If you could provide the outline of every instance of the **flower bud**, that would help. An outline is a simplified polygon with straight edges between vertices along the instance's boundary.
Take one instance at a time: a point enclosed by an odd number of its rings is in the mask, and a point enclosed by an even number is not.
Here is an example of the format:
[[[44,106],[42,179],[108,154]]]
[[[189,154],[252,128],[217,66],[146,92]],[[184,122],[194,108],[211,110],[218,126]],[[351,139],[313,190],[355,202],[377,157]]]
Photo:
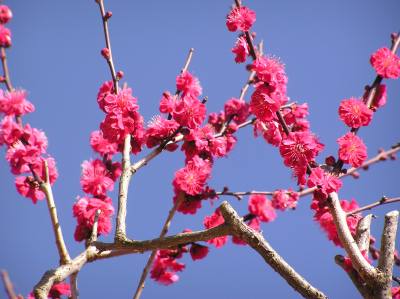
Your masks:
[[[107,48],[103,48],[101,51],[101,55],[107,60],[111,59],[110,58],[110,50]]]

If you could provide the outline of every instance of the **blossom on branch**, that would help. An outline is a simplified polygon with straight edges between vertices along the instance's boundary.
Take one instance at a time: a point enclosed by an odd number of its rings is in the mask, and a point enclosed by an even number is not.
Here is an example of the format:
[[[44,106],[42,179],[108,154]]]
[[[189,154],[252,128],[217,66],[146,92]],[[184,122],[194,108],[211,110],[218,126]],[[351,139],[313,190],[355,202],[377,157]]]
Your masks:
[[[390,49],[384,47],[379,49],[371,55],[370,62],[377,74],[384,78],[396,79],[400,77],[400,58],[396,54],[392,53]]]
[[[245,6],[240,6],[242,7],[236,7],[231,10],[227,17],[226,24],[229,31],[234,32],[238,30],[244,31],[248,31],[256,20],[256,15],[254,11],[250,9]]]

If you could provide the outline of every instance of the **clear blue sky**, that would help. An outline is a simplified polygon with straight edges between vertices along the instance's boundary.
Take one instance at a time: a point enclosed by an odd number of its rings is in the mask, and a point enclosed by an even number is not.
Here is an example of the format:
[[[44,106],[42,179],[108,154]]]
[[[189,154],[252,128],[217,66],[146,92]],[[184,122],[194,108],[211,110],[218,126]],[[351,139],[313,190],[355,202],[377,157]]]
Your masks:
[[[76,197],[82,194],[79,182],[80,164],[93,156],[88,141],[90,132],[97,128],[104,115],[97,107],[96,96],[100,84],[109,78],[108,67],[99,53],[104,43],[98,8],[93,0],[56,1],[52,0],[32,1],[9,0],[4,2],[15,12],[11,25],[14,46],[8,51],[11,76],[14,85],[28,90],[30,100],[36,105],[36,112],[23,120],[45,131],[49,139],[49,151],[56,159],[60,176],[54,187],[60,220],[72,257],[82,252],[83,245],[72,240],[76,222],[72,215],[72,205]],[[362,95],[364,86],[372,81],[375,75],[369,64],[369,55],[380,47],[388,45],[390,32],[400,30],[398,14],[400,2],[396,0],[319,1],[261,0],[244,2],[258,14],[255,28],[257,39],[264,39],[265,52],[280,57],[285,64],[289,78],[288,92],[292,100],[309,103],[312,129],[327,146],[321,157],[337,153],[335,140],[347,130],[337,117],[338,103],[345,98]],[[174,90],[175,77],[181,68],[190,47],[196,48],[190,69],[201,80],[204,95],[208,95],[207,111],[220,111],[228,98],[238,95],[247,75],[242,65],[236,65],[230,51],[236,37],[225,28],[225,18],[232,1],[160,1],[106,0],[106,7],[113,12],[110,28],[116,68],[125,71],[125,78],[139,100],[141,110],[147,122],[158,110],[158,102],[164,90]],[[222,298],[298,298],[297,294],[248,247],[229,244],[221,249],[212,249],[206,260],[194,262],[186,258],[186,268],[175,285],[164,287],[149,280],[142,298]],[[8,270],[18,292],[27,295],[46,270],[57,265],[58,258],[45,202],[35,205],[17,193],[6,161],[3,157],[0,161],[1,194],[0,207],[0,267]],[[332,257],[344,251],[333,246],[313,221],[309,198],[301,198],[298,210],[279,214],[275,222],[262,227],[264,235],[274,248],[303,275],[331,298],[356,298],[357,293],[344,272],[335,265]],[[283,167],[278,151],[259,139],[253,139],[251,128],[239,132],[239,142],[229,158],[216,161],[210,185],[218,189],[226,185],[237,191],[296,187],[289,170]],[[139,172],[131,182],[128,209],[128,232],[130,237],[140,239],[151,238],[157,236],[172,202],[171,181],[176,170],[183,166],[183,155],[179,151],[163,154]],[[148,254],[144,254],[97,262],[86,266],[79,275],[80,298],[131,298]],[[346,179],[341,198],[356,198],[362,205],[377,200],[383,195],[399,196],[399,161],[375,165],[358,180]],[[372,125],[360,131],[372,157],[380,146],[387,148],[399,141],[400,81],[388,81],[388,105],[375,115]],[[179,232],[186,228],[201,229],[203,217],[212,213],[215,207],[206,203],[196,217],[179,215],[172,222],[171,233]],[[375,235],[380,235],[384,212],[397,206],[377,208],[373,228]],[[238,211],[246,213],[247,203],[229,199]]]

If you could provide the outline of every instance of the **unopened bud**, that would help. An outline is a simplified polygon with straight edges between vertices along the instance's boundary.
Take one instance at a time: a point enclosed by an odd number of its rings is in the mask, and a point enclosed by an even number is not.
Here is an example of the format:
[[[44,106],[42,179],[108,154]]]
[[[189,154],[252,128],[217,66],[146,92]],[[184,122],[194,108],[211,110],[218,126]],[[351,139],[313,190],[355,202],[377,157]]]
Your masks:
[[[336,162],[335,157],[333,156],[328,156],[327,158],[326,156],[325,163],[329,166],[334,166]]]
[[[112,16],[112,12],[111,11],[107,11],[104,16],[105,19],[107,20],[111,18]]]
[[[5,77],[4,76],[0,76],[0,82],[3,83],[6,81]]]
[[[5,24],[9,22],[12,18],[12,13],[8,6],[4,5],[0,5],[0,24]]]
[[[109,60],[110,58],[110,50],[108,48],[104,48],[101,50],[101,54],[105,59]]]
[[[360,176],[359,172],[355,171],[352,173],[351,174],[354,179],[358,179]]]
[[[398,37],[398,33],[394,32],[392,33],[391,34],[392,43],[396,42],[395,41]]]
[[[122,71],[118,71],[116,75],[117,79],[120,80],[124,77],[124,72]]]

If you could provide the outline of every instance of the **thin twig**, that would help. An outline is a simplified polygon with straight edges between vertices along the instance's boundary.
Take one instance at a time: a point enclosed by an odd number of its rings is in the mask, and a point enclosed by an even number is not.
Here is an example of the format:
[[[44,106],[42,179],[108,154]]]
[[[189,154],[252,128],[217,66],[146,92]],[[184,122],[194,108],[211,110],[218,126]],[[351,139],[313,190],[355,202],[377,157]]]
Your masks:
[[[142,273],[136,290],[133,299],[139,299],[143,290],[145,286],[145,281],[149,272],[157,252],[157,250],[153,250],[144,268]],[[181,191],[176,201],[171,209],[168,214],[168,216],[164,224],[160,234],[159,237],[162,238],[167,234],[169,227],[173,217],[174,217],[176,211],[180,205],[185,199],[185,194]]]
[[[348,216],[359,213],[363,211],[370,210],[373,208],[383,205],[391,203],[399,202],[400,201],[400,197],[391,198],[383,197],[378,201],[359,208],[355,210],[348,212],[347,215]]]
[[[13,88],[10,77],[9,70],[8,66],[7,61],[6,51],[4,47],[1,47],[1,51],[0,49],[1,54],[0,55],[3,69],[4,73],[4,78],[7,89],[10,93],[13,89]]]
[[[99,6],[102,19],[103,29],[105,38],[106,46],[109,51],[109,57],[107,58],[107,62],[109,66],[113,82],[115,92],[118,93],[118,81],[114,65],[110,38],[108,26],[108,19],[110,19],[106,17],[106,14],[103,0],[96,0]]]
[[[5,290],[7,294],[9,299],[16,299],[17,297],[17,296],[14,290],[13,285],[7,271],[5,270],[1,270],[1,274]]]
[[[77,279],[78,281],[78,273],[80,272],[77,272],[70,275],[70,283],[71,295],[70,299],[78,299],[79,297],[78,284]]]

